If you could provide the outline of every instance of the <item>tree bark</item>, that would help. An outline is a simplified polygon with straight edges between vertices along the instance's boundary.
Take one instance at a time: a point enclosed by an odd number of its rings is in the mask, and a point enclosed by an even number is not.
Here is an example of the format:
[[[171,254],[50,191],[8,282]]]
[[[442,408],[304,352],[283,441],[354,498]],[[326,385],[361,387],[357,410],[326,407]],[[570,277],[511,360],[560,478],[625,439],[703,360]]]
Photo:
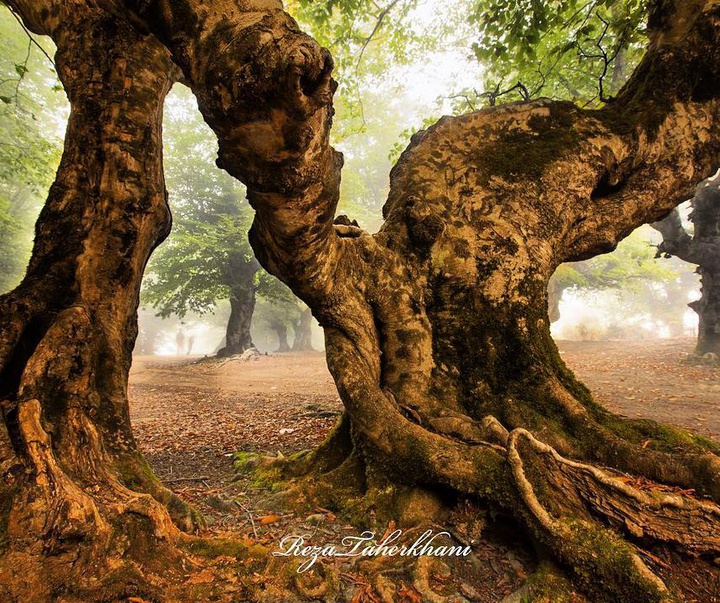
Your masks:
[[[328,144],[333,86],[328,54],[303,36],[277,5],[152,1],[127,3],[170,49],[199,100],[200,109],[220,140],[219,165],[245,182],[256,216],[250,239],[259,261],[306,302],[325,329],[328,364],[348,414],[341,432],[302,465],[318,480],[318,470],[337,480],[344,467],[355,466],[358,483],[375,503],[402,484],[483,498],[517,518],[593,600],[671,601],[673,596],[658,575],[658,567],[639,558],[637,544],[663,543],[688,552],[716,555],[720,549],[718,505],[679,496],[651,496],[615,478],[618,470],[689,488],[720,501],[719,446],[653,423],[621,420],[597,405],[561,361],[549,333],[546,284],[560,262],[581,260],[611,249],[638,225],[658,219],[681,201],[691,187],[715,167],[719,150],[720,9],[710,1],[658,2],[651,11],[651,44],[645,59],[611,105],[600,111],[579,110],[573,104],[540,100],[449,118],[416,135],[392,172],[383,228],[373,237],[346,225],[333,226],[341,160]]]
[[[139,35],[129,23],[79,2],[52,3],[13,0],[12,5],[34,32],[51,35],[57,46],[56,65],[71,105],[63,158],[36,227],[36,240],[27,275],[18,288],[0,298],[0,398],[8,441],[12,443],[10,473],[3,473],[3,535],[0,539],[2,596],[5,600],[50,601],[65,593],[86,601],[101,593],[109,599],[122,597],[117,577],[136,563],[148,568],[148,578],[173,569],[180,560],[173,547],[162,548],[180,537],[168,511],[183,528],[192,528],[195,518],[188,507],[159,483],[139,453],[130,426],[127,392],[128,372],[137,331],[136,317],[142,271],[153,248],[166,236],[171,225],[162,172],[161,122],[164,97],[178,76],[166,49],[149,36]],[[148,529],[144,550],[131,535]]]
[[[275,352],[282,353],[289,352],[291,349],[289,345],[287,334],[287,327],[284,321],[280,320],[272,320],[270,324],[271,328],[275,331],[278,339],[278,348]]]
[[[294,339],[292,349],[294,351],[313,351],[312,340],[312,313],[309,308],[305,308],[301,313],[299,319],[293,323]]]
[[[239,253],[233,252],[229,260],[229,266],[227,282],[230,287],[231,293],[230,297],[231,311],[227,326],[225,347],[218,351],[218,357],[225,357],[242,353],[251,348],[255,347],[252,341],[251,331],[252,319],[255,307],[257,288],[254,281],[255,275],[261,267],[255,258],[248,261]]]
[[[560,309],[560,304],[565,288],[558,280],[557,278],[550,278],[548,285],[548,317],[551,323],[557,322],[561,318]]]
[[[720,355],[720,177],[716,176],[698,185],[692,201],[692,211],[690,218],[694,225],[694,231],[692,235],[687,232],[683,225],[679,212],[675,209],[662,221],[651,225],[663,235],[663,241],[658,247],[658,255],[675,256],[687,262],[697,265],[697,270],[701,280],[701,299],[688,304],[698,315],[699,321],[697,342],[694,356],[711,358],[716,362]]]

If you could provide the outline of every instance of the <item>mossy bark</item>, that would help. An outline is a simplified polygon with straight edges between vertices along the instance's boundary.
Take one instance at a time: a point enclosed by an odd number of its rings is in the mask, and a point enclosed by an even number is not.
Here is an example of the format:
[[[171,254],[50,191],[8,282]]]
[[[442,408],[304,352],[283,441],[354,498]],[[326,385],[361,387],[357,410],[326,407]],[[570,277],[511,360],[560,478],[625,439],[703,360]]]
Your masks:
[[[178,525],[191,530],[199,518],[157,479],[140,454],[131,430],[127,394],[128,372],[137,331],[136,315],[141,277],[151,251],[169,232],[170,220],[162,171],[162,108],[167,91],[179,75],[166,49],[149,36],[139,34],[129,23],[79,1],[52,6],[42,2],[12,2],[32,30],[51,35],[57,46],[55,61],[71,106],[62,161],[36,227],[36,240],[26,277],[17,289],[0,298],[0,397],[9,447],[3,448],[2,529],[0,567],[5,599],[26,601],[93,600],[101,593],[120,598],[112,576],[133,566],[148,568],[138,588],[151,583],[151,574],[174,573],[181,558],[172,544],[179,536]]]

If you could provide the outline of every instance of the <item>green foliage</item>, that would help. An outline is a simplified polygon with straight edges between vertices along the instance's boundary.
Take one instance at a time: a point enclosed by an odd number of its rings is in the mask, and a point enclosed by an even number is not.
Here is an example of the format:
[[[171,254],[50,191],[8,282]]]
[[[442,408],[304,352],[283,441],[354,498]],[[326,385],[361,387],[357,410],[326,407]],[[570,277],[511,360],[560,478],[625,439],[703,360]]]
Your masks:
[[[18,283],[30,255],[33,225],[51,183],[60,158],[61,148],[60,130],[65,118],[65,97],[56,93],[59,85],[55,72],[44,55],[34,45],[7,8],[0,4],[0,37],[3,41],[0,57],[0,130],[3,134],[0,144],[0,292],[8,290]]]
[[[229,298],[232,285],[230,270],[231,256],[235,255],[249,262],[254,257],[246,236],[252,220],[252,211],[244,200],[244,188],[226,173],[215,167],[213,162],[217,149],[216,139],[201,118],[192,95],[186,88],[176,87],[168,98],[165,120],[164,142],[165,148],[164,164],[170,204],[173,214],[173,231],[168,239],[153,255],[143,284],[142,303],[153,305],[164,318],[173,315],[183,317],[189,312],[203,314],[214,310],[218,301]]]
[[[597,105],[619,89],[641,56],[646,41],[643,23],[647,13],[648,0],[510,0],[477,0],[468,20],[477,29],[477,37],[472,46],[476,57],[487,69],[483,92],[465,91],[462,109],[477,102],[477,96],[484,96],[492,105],[505,94],[504,100],[526,99],[541,96],[573,100]]]
[[[289,0],[285,7],[309,33],[331,52],[335,63],[334,76],[340,85],[334,99],[338,117],[333,133],[336,141],[367,130],[366,109],[372,102],[370,91],[383,90],[387,98],[396,67],[422,61],[427,55],[444,48],[453,29],[453,22],[457,12],[454,3],[449,8],[435,12],[443,18],[418,18],[420,13],[429,7],[418,0],[386,0],[382,3],[371,0]]]
[[[168,97],[166,104],[164,139],[164,168],[173,220],[172,233],[153,255],[147,269],[141,295],[142,305],[152,305],[162,317],[177,316],[181,318],[190,313],[198,315],[215,312],[219,302],[230,298],[236,277],[232,267],[252,260],[254,256],[247,237],[254,213],[245,200],[245,188],[225,172],[215,167],[214,162],[217,152],[217,140],[202,119],[193,96],[187,88],[176,86]],[[260,295],[284,302],[290,291],[273,277],[262,271],[253,277]]]
[[[291,290],[283,283],[263,270],[258,276],[258,285],[257,294],[260,299],[253,315],[253,324],[259,327],[265,331],[272,330],[276,324],[281,323],[287,326],[296,324],[299,320],[302,312],[307,306],[293,294]]]
[[[621,242],[613,253],[597,256],[587,261],[563,264],[556,271],[554,277],[563,289],[572,288],[591,290],[599,290],[616,288],[620,285],[627,290],[637,290],[649,283],[670,283],[679,277],[678,271],[669,265],[655,261],[656,246],[650,243],[647,233],[637,230]]]
[[[583,338],[594,336],[620,337],[628,328],[640,330],[651,321],[657,324],[662,323],[674,335],[681,334],[683,329],[683,312],[687,308],[688,292],[697,286],[695,275],[689,272],[680,261],[660,262],[655,259],[656,246],[650,239],[654,233],[646,226],[637,230],[626,239],[621,242],[613,253],[602,255],[583,262],[562,264],[556,271],[551,280],[550,292],[559,297],[566,290],[572,290],[575,296],[585,300],[589,306],[604,305],[603,316],[608,325],[599,331],[600,323],[580,324],[577,328]]]

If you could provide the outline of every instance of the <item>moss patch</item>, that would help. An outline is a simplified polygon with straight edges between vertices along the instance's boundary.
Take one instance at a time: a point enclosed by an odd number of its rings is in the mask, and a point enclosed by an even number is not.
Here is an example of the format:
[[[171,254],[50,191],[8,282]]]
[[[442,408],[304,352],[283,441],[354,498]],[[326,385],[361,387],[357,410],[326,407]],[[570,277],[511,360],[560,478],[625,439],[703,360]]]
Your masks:
[[[241,541],[223,538],[197,538],[181,546],[187,551],[192,554],[211,559],[222,556],[233,557],[237,559],[264,558],[268,556],[268,550],[264,547],[260,545],[247,545]]]
[[[577,110],[572,103],[554,103],[548,106],[550,112],[549,116],[535,115],[528,120],[529,131],[515,131],[504,134],[501,139],[482,149],[477,159],[479,164],[486,167],[487,177],[498,176],[505,178],[529,176],[535,178],[541,177],[550,163],[569,153],[579,145],[580,138],[573,127]]]
[[[253,488],[264,489],[274,492],[282,488],[285,483],[283,479],[283,465],[288,459],[277,459],[250,452],[241,452],[236,452],[233,458],[233,466],[235,471],[239,476],[243,476],[249,480],[249,486]]]

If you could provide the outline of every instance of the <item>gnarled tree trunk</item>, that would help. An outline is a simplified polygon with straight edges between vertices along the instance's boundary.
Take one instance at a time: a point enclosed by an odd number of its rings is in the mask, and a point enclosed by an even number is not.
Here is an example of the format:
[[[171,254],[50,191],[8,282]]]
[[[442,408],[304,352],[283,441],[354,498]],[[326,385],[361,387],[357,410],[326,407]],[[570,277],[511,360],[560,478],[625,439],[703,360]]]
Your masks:
[[[720,355],[720,177],[716,176],[698,185],[692,201],[692,211],[690,218],[695,226],[692,236],[683,227],[681,218],[677,209],[662,221],[651,225],[663,235],[663,241],[658,247],[658,255],[676,256],[684,261],[697,265],[697,271],[701,279],[701,298],[689,305],[697,314],[699,319],[698,336],[695,355],[699,357],[710,355],[716,362]]]
[[[720,459],[717,445],[647,422],[623,421],[600,408],[562,363],[549,333],[546,298],[548,279],[560,262],[581,260],[611,249],[634,228],[663,215],[716,166],[720,142],[717,126],[720,120],[720,10],[712,1],[658,2],[650,22],[652,42],[646,58],[613,104],[600,111],[583,111],[571,104],[540,100],[445,119],[415,136],[392,173],[383,229],[374,236],[332,221],[337,201],[341,158],[328,144],[333,86],[329,55],[300,34],[278,5],[180,2],[127,2],[170,49],[198,98],[200,109],[220,140],[218,164],[245,183],[256,215],[250,238],[259,261],[306,302],[325,329],[328,364],[348,413],[331,446],[324,447],[304,465],[333,477],[351,464],[370,497],[404,485],[480,497],[514,515],[594,600],[670,601],[672,597],[649,556],[643,561],[634,546],[662,543],[693,553],[716,555],[720,550],[720,507],[679,496],[653,496],[616,479],[616,469],[691,489],[720,501]]]
[[[275,351],[282,353],[291,351],[288,340],[287,333],[287,327],[284,321],[280,319],[273,319],[270,323],[271,329],[275,331],[278,339],[278,349]]]
[[[227,280],[231,293],[230,298],[231,312],[227,326],[225,347],[219,350],[217,356],[222,357],[240,354],[249,349],[255,347],[252,341],[251,331],[252,319],[255,307],[257,289],[254,278],[260,266],[255,257],[247,261],[241,254],[234,252],[230,255]]]
[[[151,37],[139,35],[129,23],[78,1],[59,4],[17,1],[11,3],[32,30],[51,35],[57,46],[56,65],[71,105],[62,161],[36,228],[36,241],[26,277],[18,288],[0,298],[0,397],[9,447],[3,447],[4,478],[0,593],[4,600],[50,601],[69,593],[83,600],[85,591],[102,592],[110,599],[122,597],[128,581],[116,581],[121,574],[131,581],[141,563],[150,573],[172,572],[178,557],[171,546],[161,555],[162,544],[176,541],[179,534],[168,513],[169,509],[183,527],[192,528],[190,509],[157,481],[138,451],[130,426],[126,383],[137,329],[136,313],[141,276],[150,253],[169,231],[170,221],[162,172],[161,121],[164,98],[177,75],[167,50]],[[148,535],[143,546],[132,536],[140,531]],[[96,575],[87,575],[88,567],[96,567]]]

